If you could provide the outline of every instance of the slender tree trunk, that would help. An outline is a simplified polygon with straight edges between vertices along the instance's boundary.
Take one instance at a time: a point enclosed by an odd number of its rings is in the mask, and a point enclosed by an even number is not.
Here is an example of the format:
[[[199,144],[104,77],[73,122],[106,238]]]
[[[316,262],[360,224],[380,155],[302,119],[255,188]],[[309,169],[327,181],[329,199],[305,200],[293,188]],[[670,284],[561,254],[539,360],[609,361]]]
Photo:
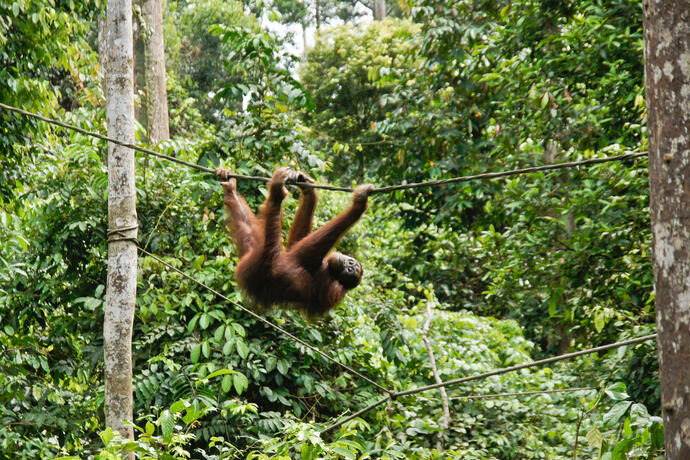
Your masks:
[[[688,205],[690,201],[690,0],[643,0],[644,16],[645,69],[648,115],[650,204],[653,239],[653,262],[662,408],[665,434],[666,458],[670,460],[690,460],[690,209]]]
[[[133,0],[133,18],[132,22],[133,30],[133,66],[134,78],[133,82],[134,88],[134,99],[135,103],[134,110],[135,119],[145,128],[149,125],[146,104],[146,55],[145,36],[146,26],[142,12],[143,8],[143,0]],[[144,140],[148,143],[148,128]]]
[[[135,108],[136,119],[146,128],[147,139],[151,144],[156,144],[162,140],[169,139],[169,128],[164,41],[162,0],[135,0],[136,7],[134,23],[135,93],[139,95],[139,103]]]
[[[126,438],[133,439],[133,429],[125,423],[133,421],[132,366],[131,339],[136,296],[137,264],[137,250],[134,242],[123,237],[135,238],[137,221],[135,202],[134,154],[131,149],[109,143],[108,158],[109,177],[108,194],[108,224],[110,229],[122,229],[123,233],[112,235],[108,245],[108,266],[106,300],[104,324],[105,398],[106,425]],[[108,0],[107,5],[105,44],[101,49],[106,53],[105,92],[108,103],[106,111],[108,136],[127,142],[134,142],[133,71],[132,67],[133,53],[132,10],[131,0]]]
[[[386,4],[385,0],[374,0],[374,4],[373,13],[374,19],[378,21],[382,21],[386,16]]]
[[[562,319],[553,326],[557,332],[557,337],[549,337],[549,345],[555,342],[557,349],[557,353],[562,354],[567,353],[570,347],[571,336],[570,332],[572,325],[565,314]],[[558,144],[553,140],[549,140],[546,145],[544,152],[544,164],[550,164],[555,163],[560,154]],[[558,237],[559,241],[562,238],[569,243],[574,232],[574,216],[571,210],[566,217],[565,224],[566,232]],[[559,273],[558,279],[553,281],[558,284],[553,287],[562,286],[567,282],[567,277],[563,273]],[[554,219],[558,219],[560,215],[554,207],[547,210],[546,214]],[[565,171],[555,180],[554,184],[563,184],[567,179],[567,172]],[[564,304],[566,299],[562,299],[557,306],[566,309]],[[556,240],[554,243],[552,251],[556,252]]]
[[[321,25],[321,0],[315,0],[315,10],[316,30],[317,32],[320,31]]]
[[[100,65],[99,74],[99,81],[107,102],[107,96],[105,75],[107,66],[106,40],[107,35],[106,26],[106,18],[102,11],[101,11],[98,16],[97,24],[98,36],[99,67]]]
[[[307,31],[307,26],[305,22],[301,22],[302,31],[303,51],[302,56],[302,60],[306,61],[307,53],[307,35],[306,37]]]
[[[162,0],[143,0],[143,16],[147,27],[145,44],[146,54],[146,93],[147,131],[150,143],[156,144],[162,140],[169,139],[168,101],[167,101],[165,57]]]
[[[432,372],[434,377],[435,383],[442,383],[436,363],[435,357],[431,343],[429,339],[428,334],[432,320],[433,314],[431,302],[427,301],[426,309],[427,311],[426,319],[422,329],[422,337],[426,347]],[[443,417],[439,424],[439,430],[437,437],[436,450],[443,451],[444,440],[448,429],[450,425],[450,420],[449,401],[445,387],[440,387],[439,392],[441,396]]]

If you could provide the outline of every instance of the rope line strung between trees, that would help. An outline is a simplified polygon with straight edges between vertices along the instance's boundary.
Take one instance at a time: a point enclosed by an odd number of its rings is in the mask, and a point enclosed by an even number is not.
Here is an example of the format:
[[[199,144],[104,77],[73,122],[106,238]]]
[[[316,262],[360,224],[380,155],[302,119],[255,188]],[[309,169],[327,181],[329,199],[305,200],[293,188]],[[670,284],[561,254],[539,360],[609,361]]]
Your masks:
[[[236,302],[209,286],[187,274],[181,270],[168,263],[140,246],[137,246],[140,251],[172,270],[209,291],[260,321],[296,342],[318,354],[340,367],[347,372],[364,380],[384,392],[389,394],[393,392],[349,366],[339,361],[335,358],[323,351],[297,337],[285,329],[259,315],[251,310]]]
[[[143,153],[154,156],[174,162],[209,173],[215,173],[215,170],[193,163],[182,160],[169,155],[163,154],[144,147],[122,141],[91,131],[60,121],[43,116],[38,114],[0,103],[0,108],[8,110],[68,129],[93,137],[142,152]]]
[[[337,428],[351,420],[363,414],[388,401],[403,396],[415,394],[434,389],[482,379],[515,371],[569,359],[580,356],[604,351],[628,345],[636,344],[656,338],[658,334],[651,334],[645,336],[583,350],[527,363],[508,367],[443,382],[410,389],[398,392],[390,393],[384,397],[372,403],[342,420],[327,427],[319,433],[322,434]]]
[[[593,158],[585,160],[544,165],[505,171],[490,172],[430,181],[402,184],[375,188],[371,193],[386,193],[394,191],[423,187],[437,186],[441,185],[485,179],[489,179],[566,168],[571,168],[609,162],[621,161],[648,156],[648,152],[638,152],[609,157]],[[196,169],[203,172],[215,174],[215,169],[182,160],[172,156],[160,153],[150,149],[122,141],[57,120],[1,103],[1,108],[49,123],[138,151],[150,155]],[[322,189],[332,191],[352,192],[354,188],[298,182],[293,184],[301,187]],[[266,177],[235,174],[231,174],[227,177],[238,179],[269,182],[270,178]]]
[[[522,396],[537,395],[550,394],[564,392],[572,392],[596,390],[596,387],[573,387],[571,388],[563,388],[547,390],[539,390],[518,392],[483,394],[459,396],[448,398],[451,400],[462,400],[487,399],[507,397]]]

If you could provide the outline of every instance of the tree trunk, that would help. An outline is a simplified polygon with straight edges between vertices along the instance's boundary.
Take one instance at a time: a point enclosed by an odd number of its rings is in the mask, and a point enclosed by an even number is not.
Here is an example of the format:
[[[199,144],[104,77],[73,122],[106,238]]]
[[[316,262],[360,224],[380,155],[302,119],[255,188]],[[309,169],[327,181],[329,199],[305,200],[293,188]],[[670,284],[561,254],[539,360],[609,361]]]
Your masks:
[[[302,33],[303,49],[302,56],[302,60],[305,61],[307,60],[307,29],[306,20],[305,20],[301,23]]]
[[[139,94],[140,100],[135,110],[135,117],[146,129],[148,143],[156,144],[162,140],[169,139],[169,129],[164,41],[162,0],[135,0],[139,14],[135,16],[134,24],[135,52],[135,94]]]
[[[319,32],[321,27],[321,0],[315,0],[315,13],[316,27],[316,31]]]
[[[150,143],[155,144],[170,137],[169,132],[168,107],[166,83],[165,50],[164,46],[163,15],[162,0],[143,0],[143,15],[146,26],[145,42],[146,70],[146,95],[147,131]]]
[[[106,425],[126,438],[133,439],[133,428],[124,423],[133,421],[132,366],[131,339],[136,296],[137,266],[137,249],[133,240],[123,238],[137,238],[137,217],[135,208],[134,153],[131,149],[109,143],[108,150],[108,225],[111,230],[121,229],[123,233],[111,234],[108,246],[108,264],[106,302],[104,326],[105,396]],[[106,53],[105,92],[108,103],[106,111],[108,135],[125,142],[134,143],[133,71],[132,67],[133,55],[132,10],[131,0],[108,0],[107,5],[105,44],[100,48]]]
[[[569,315],[565,314],[560,321],[554,318],[550,318],[554,324],[554,329],[557,333],[556,337],[548,337],[549,347],[556,344],[557,354],[563,354],[567,353],[570,347],[571,337],[570,332],[573,326],[568,319]],[[546,142],[543,160],[545,164],[554,164],[559,156],[559,145],[552,139]],[[558,240],[563,239],[559,244],[569,244],[575,230],[574,223],[574,215],[572,211],[569,211],[566,217],[565,224],[565,234],[558,235]],[[567,282],[567,277],[561,272],[555,274],[553,288],[564,287]],[[554,185],[559,185],[567,182],[567,171],[563,169],[558,178],[554,180]],[[551,207],[545,214],[554,219],[559,219],[560,216],[555,207]],[[558,305],[565,312],[567,308],[565,304],[567,299],[562,298]],[[556,245],[558,242],[554,240],[552,251],[556,252]]]
[[[374,5],[373,12],[374,20],[381,21],[386,17],[386,4],[385,0],[374,0]]]
[[[422,329],[422,336],[429,358],[429,363],[431,368],[435,383],[440,384],[442,380],[439,374],[432,345],[428,335],[433,316],[432,303],[427,300],[426,305],[426,319]],[[446,433],[450,425],[450,420],[449,401],[445,387],[441,386],[439,389],[442,405],[442,418],[439,424],[439,429],[437,436],[436,449],[443,452]]]
[[[645,72],[648,114],[650,205],[653,236],[653,261],[662,407],[665,435],[666,458],[673,460],[690,459],[690,344],[690,209],[688,205],[690,201],[690,0],[644,0],[644,16]]]
[[[134,99],[135,103],[134,110],[135,119],[139,124],[147,129],[148,124],[148,120],[146,104],[146,57],[145,34],[146,27],[143,16],[143,0],[132,0],[134,6],[132,23],[133,31],[133,70],[134,74],[133,87]],[[146,134],[144,140],[148,142],[148,134]]]

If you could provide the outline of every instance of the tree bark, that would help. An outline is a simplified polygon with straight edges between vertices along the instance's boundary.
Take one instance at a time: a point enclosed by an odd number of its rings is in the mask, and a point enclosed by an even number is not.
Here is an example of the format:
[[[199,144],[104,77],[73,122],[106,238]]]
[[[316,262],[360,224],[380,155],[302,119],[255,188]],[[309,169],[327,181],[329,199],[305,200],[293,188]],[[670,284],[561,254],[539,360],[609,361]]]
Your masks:
[[[143,0],[143,16],[147,27],[145,36],[146,76],[146,93],[147,131],[150,143],[155,144],[170,137],[169,132],[168,106],[166,84],[165,50],[164,45],[163,16],[162,0]]]
[[[321,27],[321,0],[315,0],[315,13],[316,27],[316,31],[319,32]]]
[[[374,20],[381,21],[386,17],[386,4],[385,0],[374,0],[374,5],[373,12]]]
[[[162,0],[134,0],[140,14],[135,16],[134,26],[135,48],[135,91],[140,97],[140,103],[135,109],[136,118],[146,129],[147,139],[150,143],[155,144],[170,137],[169,132],[168,103],[167,99]]]
[[[134,241],[122,238],[137,238],[137,217],[135,203],[134,153],[131,149],[109,143],[108,150],[108,223],[110,229],[130,229],[111,236],[108,245],[108,264],[106,302],[104,325],[105,397],[106,425],[126,438],[133,439],[133,428],[125,423],[133,421],[132,366],[131,339],[136,296],[137,264],[137,250]],[[132,0],[107,0],[105,44],[101,48],[106,55],[105,83],[107,128],[108,135],[125,142],[134,143],[133,64]]]
[[[133,70],[134,76],[133,85],[134,100],[135,104],[134,109],[135,120],[148,131],[148,123],[146,95],[146,57],[145,34],[146,27],[143,16],[143,0],[133,0],[133,17],[132,21],[133,33]],[[148,134],[145,134],[144,141],[149,142]]]
[[[662,407],[665,435],[666,459],[690,459],[690,347],[690,206],[690,89],[690,0],[645,0],[643,4],[644,15],[645,70],[648,116],[650,204],[653,239],[653,261]]]
[[[437,384],[442,382],[438,370],[433,349],[428,334],[432,320],[433,314],[431,302],[426,301],[426,319],[422,329],[422,337],[426,347],[434,379]],[[441,397],[443,417],[439,424],[439,431],[437,435],[436,449],[443,452],[446,433],[450,425],[450,420],[449,401],[445,387],[441,386],[439,392]]]

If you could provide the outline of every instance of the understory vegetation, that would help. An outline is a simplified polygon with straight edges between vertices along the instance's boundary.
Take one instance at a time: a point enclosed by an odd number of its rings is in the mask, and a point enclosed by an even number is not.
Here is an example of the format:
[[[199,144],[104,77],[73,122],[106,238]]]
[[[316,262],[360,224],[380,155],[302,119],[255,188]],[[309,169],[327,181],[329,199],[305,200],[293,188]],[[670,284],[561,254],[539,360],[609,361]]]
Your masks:
[[[181,459],[272,458],[653,459],[664,453],[654,341],[448,387],[449,419],[444,425],[443,398],[438,389],[394,399],[328,433],[318,434],[329,425],[386,395],[145,255],[141,255],[133,343],[136,441],[127,443],[105,427],[102,336],[106,278],[107,188],[107,145],[97,139],[0,109],[0,450],[7,459],[62,458],[114,459],[129,448],[141,458]],[[641,1],[635,0],[399,0],[384,21],[354,21],[322,28],[302,58],[287,53],[286,39],[266,32],[265,17],[288,24],[302,2],[283,1],[261,10],[230,1],[166,1],[166,45],[171,139],[151,148],[210,168],[222,164],[241,174],[266,176],[283,164],[307,172],[320,183],[393,185],[646,151]],[[363,219],[339,242],[339,249],[363,262],[364,280],[329,317],[313,323],[284,308],[268,312],[267,318],[390,389],[402,390],[443,381],[655,333],[646,158],[488,180],[463,182],[374,195]],[[0,102],[47,115],[105,134],[105,112],[97,47],[101,1],[13,0],[0,2]],[[226,231],[221,189],[214,177],[173,163],[138,155],[136,169],[139,245],[239,303],[245,303],[232,274],[239,259]],[[348,193],[321,191],[314,226],[320,226],[348,205]],[[264,200],[264,182],[239,181],[239,189],[254,209]],[[296,193],[285,202],[286,230],[297,204]],[[513,393],[569,388],[573,391],[519,395]],[[512,393],[496,398],[472,399],[467,396]]]

